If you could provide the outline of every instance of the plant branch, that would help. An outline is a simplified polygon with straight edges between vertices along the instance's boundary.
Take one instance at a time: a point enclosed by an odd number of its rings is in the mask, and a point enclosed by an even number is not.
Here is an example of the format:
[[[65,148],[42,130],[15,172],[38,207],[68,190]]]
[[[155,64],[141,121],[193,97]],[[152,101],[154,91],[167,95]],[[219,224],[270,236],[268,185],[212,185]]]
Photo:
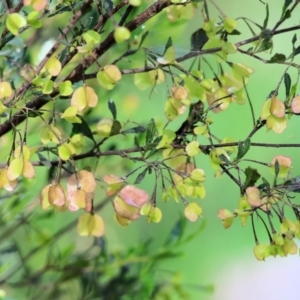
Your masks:
[[[199,55],[202,55],[215,53],[223,50],[222,49],[221,47],[217,47],[215,48],[207,49],[205,50],[193,51],[176,59],[177,62],[181,62]],[[261,39],[261,35],[258,35],[251,38],[246,39],[240,42],[238,42],[234,45],[238,48],[241,46],[251,43],[260,39]],[[293,26],[279,30],[278,30],[273,33],[273,36],[287,32],[295,31],[300,29],[300,25],[295,25],[297,26]]]

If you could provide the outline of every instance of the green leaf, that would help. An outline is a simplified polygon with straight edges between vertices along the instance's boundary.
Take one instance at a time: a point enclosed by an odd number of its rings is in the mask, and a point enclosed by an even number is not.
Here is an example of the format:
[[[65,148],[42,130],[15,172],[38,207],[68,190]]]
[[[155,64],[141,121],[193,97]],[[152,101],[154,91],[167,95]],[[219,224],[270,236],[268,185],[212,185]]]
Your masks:
[[[183,255],[185,253],[181,252],[168,251],[170,250],[166,251],[164,251],[164,252],[152,255],[152,259],[156,261],[159,260],[163,260],[172,258],[172,259]]]
[[[146,151],[150,151],[149,152],[147,156],[148,159],[150,157],[158,151],[156,148],[158,144],[159,144],[162,139],[162,136],[160,136],[156,138],[152,143],[148,144],[147,143],[147,147]]]
[[[295,49],[293,53],[293,57],[299,54],[300,52],[300,46],[299,46],[296,48]]]
[[[291,86],[291,79],[290,75],[286,72],[284,75],[284,81],[285,87],[286,97],[290,96],[289,95],[290,90]]]
[[[154,138],[158,133],[158,132],[154,119],[151,119],[147,126],[146,137],[146,146],[152,142]]]
[[[263,182],[263,183],[258,186],[257,188],[261,191],[269,191],[271,187],[270,186],[269,182],[263,177],[261,178]]]
[[[286,12],[287,8],[293,1],[294,0],[285,0],[285,2],[282,8],[282,12],[281,19],[284,19],[284,16]]]
[[[294,34],[292,40],[293,48],[297,40],[297,36],[298,35]]]
[[[49,168],[53,167],[52,166],[51,162],[44,156],[39,152],[37,154],[40,162],[45,166]]]
[[[194,51],[201,50],[204,45],[208,40],[206,33],[203,28],[200,28],[192,34],[191,39],[191,50]]]
[[[139,44],[138,49],[140,49],[140,48],[144,42],[146,38],[149,33],[149,31],[147,31],[143,33]]]
[[[141,127],[140,125],[129,129],[124,130],[120,133],[125,134],[138,133],[142,133],[146,131],[146,128],[142,126]]]
[[[296,47],[298,48],[293,48],[293,53],[289,55],[287,59],[290,59],[294,57],[300,53],[300,46]]]
[[[295,94],[297,90],[297,88],[298,82],[297,82],[294,84],[293,85],[291,88],[290,93],[289,97],[290,95],[290,98],[295,96]]]
[[[204,1],[204,8],[205,14],[208,20],[210,19],[209,15],[208,4],[207,6],[207,1]]]
[[[274,167],[275,169],[275,178],[277,178],[280,170],[280,166],[278,160],[276,159]]]
[[[119,134],[122,127],[121,124],[118,120],[114,120],[111,130],[110,136],[116,135]]]
[[[241,32],[235,29],[230,33],[227,34],[230,35],[240,35],[241,33]]]
[[[109,99],[108,103],[108,107],[109,109],[112,114],[114,120],[118,119],[117,118],[117,111],[116,106],[113,100],[111,99]]]
[[[172,39],[173,38],[169,37],[167,42],[165,46],[164,52],[164,56],[165,55],[168,49],[168,48],[172,47],[173,43],[172,44]]]
[[[137,148],[140,148],[140,144],[138,140],[137,136],[134,136],[134,143]]]
[[[264,31],[267,27],[268,22],[269,18],[269,7],[267,3],[266,6],[266,15],[265,19],[263,23],[263,29]]]
[[[248,188],[246,187],[254,186],[256,182],[260,177],[261,176],[256,169],[250,168],[252,167],[247,167],[245,171],[246,178],[245,181],[244,185],[244,189]]]
[[[148,167],[147,167],[139,174],[138,175],[134,183],[134,184],[138,184],[141,183],[145,176],[148,170]]]
[[[28,116],[30,118],[36,118],[37,116],[41,116],[45,113],[44,112],[36,111],[28,111],[27,117]]]
[[[82,116],[78,115],[77,116],[81,121],[83,123],[73,123],[72,131],[71,136],[75,135],[76,134],[80,134],[80,133],[84,136],[88,137],[89,138],[96,144],[96,142],[94,138],[93,134],[88,124]]]
[[[222,165],[223,164],[231,165],[232,163],[228,158],[226,155],[222,154],[221,154],[219,155],[218,156],[218,157],[221,161]]]
[[[291,16],[291,12],[288,8],[288,11],[287,9],[281,20],[285,20],[290,18]]]
[[[298,177],[292,178],[283,183],[283,185],[277,186],[277,187],[286,189],[293,192],[298,193],[300,193],[300,176],[296,176]]]
[[[267,31],[266,36],[263,40],[261,44],[260,45],[258,50],[255,51],[257,52],[261,52],[266,51],[273,48],[272,36],[268,36],[268,32],[270,31],[266,30]]]
[[[180,241],[184,235],[185,229],[188,221],[186,221],[188,220],[181,215],[180,215],[178,220],[174,225],[171,231],[167,240],[166,239],[166,244],[171,244],[169,243],[175,242],[175,243]]]
[[[270,60],[267,61],[267,63],[282,63],[286,61],[286,57],[285,55],[280,53],[276,53],[276,54],[272,56]]]
[[[240,160],[241,158],[245,156],[249,149],[250,149],[251,141],[250,139],[247,139],[243,142],[239,142],[238,148],[238,152],[236,160]]]

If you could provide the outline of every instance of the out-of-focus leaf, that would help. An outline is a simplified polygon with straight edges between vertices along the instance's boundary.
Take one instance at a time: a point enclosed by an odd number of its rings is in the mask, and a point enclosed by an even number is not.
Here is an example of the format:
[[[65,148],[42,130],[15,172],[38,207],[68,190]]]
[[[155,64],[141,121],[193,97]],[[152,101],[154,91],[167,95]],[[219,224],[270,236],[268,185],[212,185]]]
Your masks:
[[[280,170],[280,166],[278,160],[276,159],[274,167],[275,167],[275,176],[277,179]]]
[[[146,38],[149,33],[149,31],[145,31],[147,32],[143,33],[139,44],[138,49],[141,47]]]
[[[119,134],[122,127],[120,122],[116,120],[114,120],[111,130],[110,136],[116,135]]]
[[[134,143],[137,148],[140,148],[140,144],[138,140],[137,136],[134,136]]]
[[[40,153],[38,152],[37,154],[40,162],[44,165],[49,168],[51,168],[52,165],[50,161],[44,156]]]
[[[159,260],[163,260],[177,257],[181,256],[185,253],[181,252],[168,251],[164,251],[166,252],[156,254],[152,256],[152,259],[156,260],[155,261]]]
[[[173,44],[172,39],[173,38],[169,37],[167,42],[165,46],[164,53],[165,54],[168,49],[168,48],[172,47]]]
[[[134,184],[138,184],[141,183],[145,176],[148,170],[147,166],[143,171],[139,174],[138,175],[134,183]]]
[[[186,237],[182,242],[182,243],[186,243],[192,240],[193,239],[198,235],[205,229],[206,225],[206,224],[205,220],[203,220],[198,228],[199,229],[197,229]]]
[[[109,99],[108,103],[108,107],[110,111],[112,114],[114,120],[118,119],[117,118],[117,111],[115,103],[112,99]]]
[[[128,129],[122,131],[121,133],[123,134],[142,133],[146,131],[146,128],[142,126],[138,126]]]
[[[263,23],[263,29],[264,31],[267,27],[268,22],[269,18],[269,7],[267,3],[266,5],[266,16]]]

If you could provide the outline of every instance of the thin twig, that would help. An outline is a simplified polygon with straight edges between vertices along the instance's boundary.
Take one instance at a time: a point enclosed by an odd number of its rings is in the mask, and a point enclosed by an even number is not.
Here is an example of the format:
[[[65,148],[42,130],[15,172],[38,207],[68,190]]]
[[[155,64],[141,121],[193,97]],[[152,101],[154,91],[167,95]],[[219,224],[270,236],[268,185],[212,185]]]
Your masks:
[[[252,102],[247,89],[245,82],[244,77],[243,78],[242,76],[243,84],[247,97],[250,107],[250,108],[252,119],[254,129],[256,125],[254,110]]]

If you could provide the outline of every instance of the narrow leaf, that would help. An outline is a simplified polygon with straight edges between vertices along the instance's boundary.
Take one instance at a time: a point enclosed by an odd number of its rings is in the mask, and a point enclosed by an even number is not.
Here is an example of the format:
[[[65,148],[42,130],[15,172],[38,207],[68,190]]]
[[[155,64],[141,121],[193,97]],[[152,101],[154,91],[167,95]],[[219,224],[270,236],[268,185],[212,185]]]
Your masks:
[[[146,32],[142,34],[141,40],[139,44],[138,49],[140,49],[145,40],[149,33],[149,31],[146,31]]]
[[[146,145],[147,145],[152,142],[154,137],[157,135],[158,131],[156,127],[156,125],[154,119],[151,119],[147,126],[146,139]]]
[[[298,35],[294,34],[292,40],[292,42],[293,46],[294,46],[297,40],[297,36]]]
[[[113,100],[111,99],[109,99],[108,103],[108,107],[109,109],[112,114],[114,120],[116,120],[117,116],[117,111],[116,106]]]
[[[140,148],[140,146],[137,136],[134,136],[134,143],[137,148]]]
[[[287,73],[285,73],[284,76],[284,81],[285,87],[286,97],[290,96],[289,95],[290,90],[291,86],[291,78],[289,74]]]
[[[287,7],[294,1],[292,0],[285,0],[285,2],[282,8],[282,12],[281,19],[283,18],[286,12]]]
[[[53,167],[52,166],[51,162],[44,156],[40,153],[38,152],[37,154],[40,162],[45,166],[49,168]]]
[[[138,133],[142,133],[146,131],[146,128],[142,126],[141,127],[140,125],[129,129],[124,130],[120,133],[125,134]]]
[[[172,39],[173,38],[169,37],[167,42],[165,46],[164,54],[165,54],[168,48],[172,47],[173,43],[172,44]]]
[[[263,29],[264,31],[267,27],[269,18],[269,7],[267,3],[266,5],[266,15],[265,19],[263,23]]]
[[[149,151],[149,155],[148,153],[147,158],[151,157],[154,154],[158,151],[160,151],[156,149],[157,145],[158,145],[162,138],[162,136],[160,136],[156,138],[151,144],[147,144],[147,151]]]
[[[292,178],[283,183],[284,184],[276,187],[280,188],[283,188],[296,193],[300,193],[300,176],[296,176],[298,177]]]
[[[278,160],[276,159],[274,167],[275,169],[275,176],[277,179],[280,170],[280,166]]]
[[[145,176],[148,170],[148,167],[146,168],[139,174],[138,175],[134,183],[134,184],[138,184],[141,183]]]
[[[257,188],[261,191],[269,191],[270,189],[270,185],[268,181],[263,177],[261,178],[263,182],[263,183],[258,186]]]
[[[80,133],[84,136],[85,136],[89,138],[95,143],[97,142],[95,140],[93,134],[88,124],[82,116],[78,115],[77,117],[83,122],[81,123],[73,123],[73,126],[71,136],[75,135],[76,134],[80,134]]]
[[[294,83],[296,84],[292,84],[294,85],[292,86],[290,91],[290,95],[289,95],[291,98],[294,97],[297,89],[298,82]]]
[[[300,46],[298,46],[295,50],[293,54],[293,56],[295,56],[299,54],[300,52]]]

